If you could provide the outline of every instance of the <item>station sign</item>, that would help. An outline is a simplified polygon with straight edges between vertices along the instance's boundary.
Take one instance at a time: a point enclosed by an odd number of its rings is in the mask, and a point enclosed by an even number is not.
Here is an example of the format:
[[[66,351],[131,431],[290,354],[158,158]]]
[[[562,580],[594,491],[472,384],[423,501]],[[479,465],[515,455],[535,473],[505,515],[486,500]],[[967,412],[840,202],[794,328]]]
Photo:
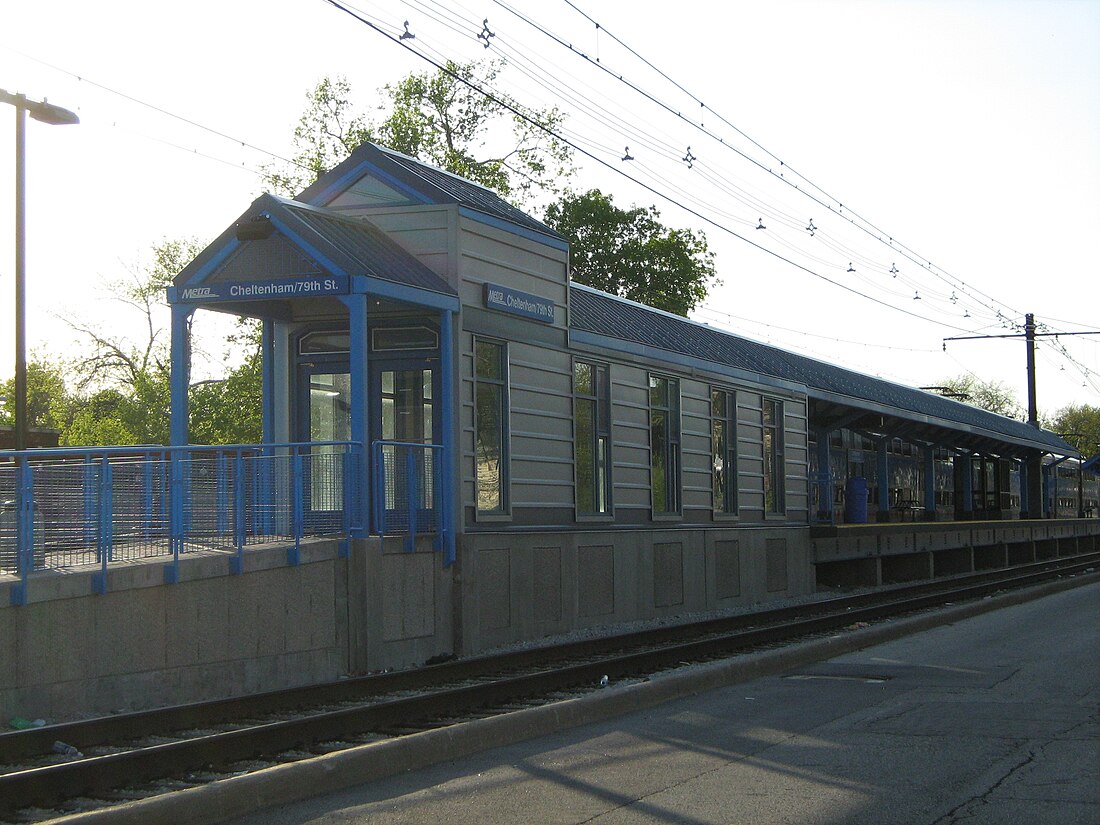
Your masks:
[[[484,283],[484,305],[488,308],[498,310],[547,324],[554,324],[555,305],[552,300],[496,284]]]
[[[349,294],[349,279],[345,276],[319,276],[298,278],[219,282],[197,286],[179,287],[175,288],[175,296],[179,301],[189,303],[230,302],[255,300],[288,299]]]

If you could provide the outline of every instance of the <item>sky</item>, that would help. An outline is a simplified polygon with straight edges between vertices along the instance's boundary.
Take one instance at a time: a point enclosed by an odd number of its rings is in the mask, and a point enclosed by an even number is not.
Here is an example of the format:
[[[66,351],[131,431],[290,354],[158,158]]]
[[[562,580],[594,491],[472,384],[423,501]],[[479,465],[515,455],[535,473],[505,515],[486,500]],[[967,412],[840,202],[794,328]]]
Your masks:
[[[291,157],[293,131],[311,89],[324,75],[347,77],[362,111],[378,105],[378,88],[433,66],[424,60],[504,60],[497,87],[531,108],[559,107],[567,117],[562,132],[579,148],[573,189],[601,188],[620,205],[655,205],[668,225],[705,233],[721,280],[694,315],[695,320],[911,386],[932,386],[964,373],[1006,384],[1026,407],[1025,346],[1019,338],[944,341],[955,336],[1017,334],[1026,312],[1034,313],[1043,333],[1100,331],[1100,280],[1095,253],[1100,211],[1100,0],[890,0],[655,3],[642,0],[358,0],[350,4],[374,29],[322,0],[194,0],[186,4],[8,0],[0,42],[0,88],[75,110],[82,123],[61,128],[27,121],[27,308],[29,349],[43,358],[72,357],[83,347],[70,322],[125,332],[138,320],[110,298],[106,285],[140,269],[153,245],[165,238],[213,239],[262,192],[261,167]],[[1038,409],[1048,415],[1069,404],[1100,405],[1100,336],[1041,337],[1037,361]],[[0,379],[14,372],[14,109],[0,106]]]

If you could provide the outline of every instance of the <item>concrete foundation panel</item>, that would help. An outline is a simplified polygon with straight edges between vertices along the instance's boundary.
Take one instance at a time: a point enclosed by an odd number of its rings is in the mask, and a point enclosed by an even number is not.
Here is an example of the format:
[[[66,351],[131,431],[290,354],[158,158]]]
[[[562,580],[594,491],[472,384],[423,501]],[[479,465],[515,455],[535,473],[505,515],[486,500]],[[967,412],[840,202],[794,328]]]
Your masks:
[[[407,640],[431,636],[435,633],[435,586],[434,569],[439,557],[430,553],[387,553],[382,556],[383,612],[383,641]],[[505,577],[503,586],[508,585]]]
[[[719,540],[714,542],[716,599],[723,600],[741,595],[741,580],[739,550],[739,542],[735,540]]]
[[[582,546],[578,548],[578,616],[589,617],[613,614],[615,610],[614,590],[615,586],[614,567],[614,549],[610,544],[601,546]]]
[[[560,622],[562,617],[562,556],[560,547],[536,547],[533,552],[534,618],[537,623]]]
[[[509,548],[481,550],[478,555],[478,577],[481,584],[479,591],[479,623],[482,628],[491,630],[508,627],[511,623],[511,552]]]
[[[654,544],[654,604],[658,607],[678,606],[684,604],[684,594],[683,547],[681,543],[667,543]]]
[[[775,592],[786,591],[789,586],[788,572],[787,543],[786,539],[778,538],[770,538],[766,540],[765,550],[766,572],[766,588],[768,592]]]

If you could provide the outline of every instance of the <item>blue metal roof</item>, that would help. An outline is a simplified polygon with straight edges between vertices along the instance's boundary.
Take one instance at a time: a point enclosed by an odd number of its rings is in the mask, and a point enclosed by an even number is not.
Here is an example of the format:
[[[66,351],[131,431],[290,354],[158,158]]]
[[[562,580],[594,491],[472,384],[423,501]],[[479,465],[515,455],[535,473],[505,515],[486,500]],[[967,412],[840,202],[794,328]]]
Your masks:
[[[373,143],[364,143],[355,149],[349,157],[296,196],[296,200],[324,206],[364,174],[373,173],[384,181],[415,194],[420,202],[440,204],[458,204],[483,214],[561,242],[565,239],[554,230],[506,201],[490,189],[408,156]]]
[[[1077,451],[1060,437],[1018,421],[934,394],[877,378],[750,340],[574,283],[570,291],[569,328],[713,363],[719,372],[725,367],[804,385],[809,398],[880,412],[911,421],[965,431],[1063,455],[1077,455]]]

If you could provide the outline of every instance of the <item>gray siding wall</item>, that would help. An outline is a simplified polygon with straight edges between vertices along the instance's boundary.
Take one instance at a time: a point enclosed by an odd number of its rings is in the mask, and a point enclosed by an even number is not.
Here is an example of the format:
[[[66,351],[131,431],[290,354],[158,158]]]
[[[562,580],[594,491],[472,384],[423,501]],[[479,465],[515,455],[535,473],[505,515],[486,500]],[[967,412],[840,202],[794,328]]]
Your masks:
[[[544,244],[470,219],[453,206],[423,206],[372,210],[368,218],[458,289],[463,307],[462,329],[458,339],[459,408],[457,414],[461,506],[466,514],[466,529],[478,529],[479,523],[474,517],[475,495],[473,343],[477,335],[506,343],[508,355],[508,463],[510,515],[504,519],[518,527],[572,524],[575,516],[572,389],[573,356],[610,364],[614,522],[626,525],[652,524],[648,376],[653,371],[680,379],[681,481],[684,524],[713,524],[710,386],[736,391],[739,518],[740,523],[806,523],[809,513],[806,399],[786,391],[777,392],[720,377],[692,374],[682,366],[655,364],[627,354],[571,351],[567,341],[567,254]],[[785,515],[765,515],[763,488],[762,400],[767,396],[784,402]],[[502,284],[555,302],[554,324],[543,324],[484,307],[484,284]],[[482,519],[481,527],[499,526],[501,518]]]
[[[463,306],[463,331],[459,343],[460,408],[457,416],[460,429],[461,506],[467,514],[475,513],[474,341],[478,336],[502,341],[507,344],[508,378],[507,392],[509,413],[507,437],[510,511],[519,523],[568,523],[573,517],[572,365],[565,346],[567,287],[567,252],[458,216],[458,288]],[[484,308],[484,284],[501,284],[555,302],[554,324],[546,324]]]
[[[368,212],[358,214],[384,231],[396,242],[457,289],[458,265],[456,254],[459,216],[457,206],[428,205],[412,207],[396,207],[392,209],[372,209]]]

